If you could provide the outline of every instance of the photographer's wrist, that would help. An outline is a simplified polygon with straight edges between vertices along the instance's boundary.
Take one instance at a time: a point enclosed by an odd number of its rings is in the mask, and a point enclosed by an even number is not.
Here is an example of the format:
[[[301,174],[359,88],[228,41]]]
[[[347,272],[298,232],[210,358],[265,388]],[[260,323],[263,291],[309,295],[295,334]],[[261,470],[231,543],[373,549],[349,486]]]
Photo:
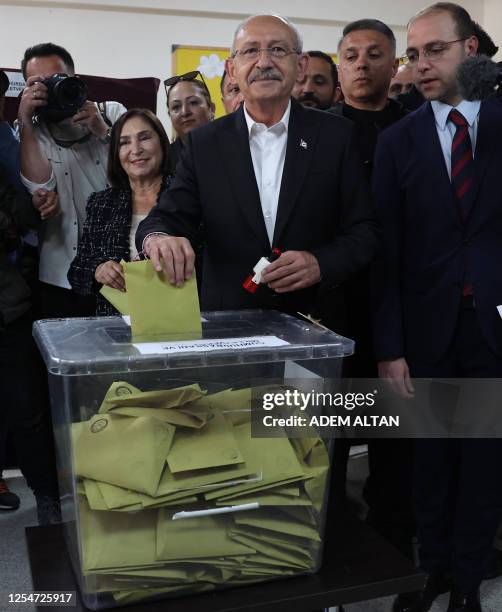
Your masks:
[[[111,127],[106,126],[106,129],[103,135],[98,138],[100,139],[102,143],[107,144],[109,144],[111,140]]]
[[[17,121],[17,130],[20,137],[24,133],[28,133],[33,132],[34,127],[33,122],[31,118],[27,119],[23,115],[19,115]]]

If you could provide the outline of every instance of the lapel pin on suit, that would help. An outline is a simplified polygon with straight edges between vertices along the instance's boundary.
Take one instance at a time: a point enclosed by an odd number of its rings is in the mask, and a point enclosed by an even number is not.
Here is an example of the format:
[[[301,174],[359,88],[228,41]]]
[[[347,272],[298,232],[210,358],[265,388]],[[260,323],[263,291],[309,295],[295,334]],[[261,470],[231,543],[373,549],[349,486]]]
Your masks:
[[[307,149],[307,143],[302,139],[300,139],[300,146],[305,149]]]

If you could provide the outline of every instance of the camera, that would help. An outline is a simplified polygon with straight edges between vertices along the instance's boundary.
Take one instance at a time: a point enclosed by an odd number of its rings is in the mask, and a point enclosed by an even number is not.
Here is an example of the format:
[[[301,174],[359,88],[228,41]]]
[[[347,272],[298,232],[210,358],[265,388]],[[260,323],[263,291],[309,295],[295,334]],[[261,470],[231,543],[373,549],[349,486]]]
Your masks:
[[[69,76],[65,74],[57,73],[43,80],[42,83],[47,87],[48,93],[47,106],[40,108],[39,113],[44,120],[56,123],[76,114],[86,101],[87,97],[87,87],[84,81],[76,76]]]

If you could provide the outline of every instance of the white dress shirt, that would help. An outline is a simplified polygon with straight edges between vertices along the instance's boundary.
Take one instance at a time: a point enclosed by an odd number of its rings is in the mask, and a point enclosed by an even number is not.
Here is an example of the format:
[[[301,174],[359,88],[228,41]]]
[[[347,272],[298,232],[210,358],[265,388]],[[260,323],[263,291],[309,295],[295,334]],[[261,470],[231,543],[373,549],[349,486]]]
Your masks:
[[[464,100],[454,107],[434,99],[431,104],[434,113],[437,131],[450,180],[451,180],[451,149],[454,137],[457,129],[454,123],[448,120],[449,113],[454,108],[463,115],[467,122],[472,146],[473,156],[475,152],[480,106],[480,101],[468,101]]]
[[[244,113],[248,129],[251,155],[267,232],[270,244],[272,245],[282,178],[286,152],[288,128],[291,105],[290,100],[286,110],[280,121],[269,128],[264,124],[255,122],[244,107]]]

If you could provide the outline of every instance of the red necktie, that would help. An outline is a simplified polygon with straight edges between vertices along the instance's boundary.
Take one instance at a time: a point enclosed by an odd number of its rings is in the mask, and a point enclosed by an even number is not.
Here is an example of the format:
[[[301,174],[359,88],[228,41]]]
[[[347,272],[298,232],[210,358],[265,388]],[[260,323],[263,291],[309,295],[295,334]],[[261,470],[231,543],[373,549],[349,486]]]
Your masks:
[[[465,221],[470,208],[470,192],[472,188],[474,176],[474,167],[472,147],[467,121],[461,113],[455,109],[452,109],[449,114],[449,120],[453,122],[456,127],[456,132],[452,143],[451,156],[451,180],[462,221]]]
[[[474,166],[472,145],[468,129],[468,124],[464,116],[457,109],[452,109],[449,114],[449,119],[456,127],[456,132],[452,143],[451,154],[451,181],[461,221],[465,223],[472,203],[472,189],[474,181]],[[464,296],[472,294],[472,285],[469,279],[468,271],[466,269],[463,291]]]

